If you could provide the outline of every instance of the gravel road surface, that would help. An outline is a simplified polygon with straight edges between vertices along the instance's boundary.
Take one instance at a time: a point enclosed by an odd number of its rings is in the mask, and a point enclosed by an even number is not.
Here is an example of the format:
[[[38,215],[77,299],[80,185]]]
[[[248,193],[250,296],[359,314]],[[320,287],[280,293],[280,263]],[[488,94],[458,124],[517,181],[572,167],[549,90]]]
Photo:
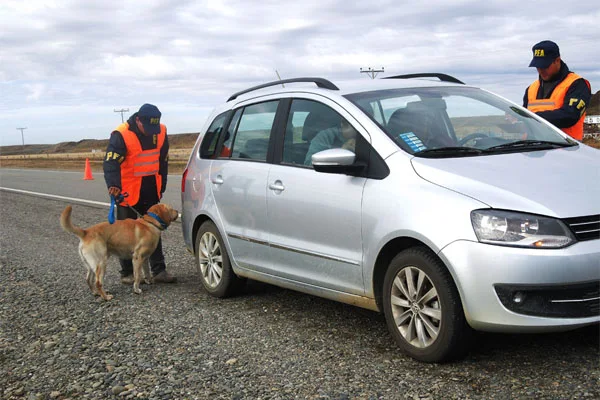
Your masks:
[[[93,297],[84,281],[85,273],[77,253],[78,238],[61,230],[58,219],[65,202],[0,191],[0,396],[4,399],[147,399],[554,399],[600,399],[600,338],[598,326],[558,334],[518,335],[482,334],[477,337],[472,353],[462,362],[440,365],[419,363],[400,354],[387,331],[383,317],[377,313],[251,281],[244,295],[226,300],[212,299],[201,289],[192,257],[184,248],[180,225],[176,223],[162,234],[168,269],[180,279],[176,285],[143,285],[143,295],[133,295],[131,287],[120,284],[117,259],[111,259],[106,278],[106,289],[116,297],[108,303]],[[73,223],[85,227],[106,220],[107,209],[74,205]]]

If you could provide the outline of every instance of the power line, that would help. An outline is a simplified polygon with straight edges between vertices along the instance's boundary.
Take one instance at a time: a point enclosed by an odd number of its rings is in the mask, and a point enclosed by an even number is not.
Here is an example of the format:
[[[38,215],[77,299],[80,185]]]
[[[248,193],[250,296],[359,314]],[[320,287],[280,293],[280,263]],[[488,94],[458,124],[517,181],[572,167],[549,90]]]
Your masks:
[[[24,137],[23,131],[28,128],[26,127],[22,127],[20,128],[16,128],[16,129],[21,131],[22,141],[23,154],[25,152]]]
[[[360,68],[360,73],[364,73],[368,74],[371,78],[371,79],[375,79],[376,75],[380,73],[384,73],[384,67],[381,67],[381,69],[375,69],[371,67],[367,67],[369,68],[367,69]]]
[[[114,112],[117,112],[121,113],[122,122],[123,124],[124,120],[123,113],[128,112],[129,112],[129,109],[124,109],[116,110],[115,108]]]

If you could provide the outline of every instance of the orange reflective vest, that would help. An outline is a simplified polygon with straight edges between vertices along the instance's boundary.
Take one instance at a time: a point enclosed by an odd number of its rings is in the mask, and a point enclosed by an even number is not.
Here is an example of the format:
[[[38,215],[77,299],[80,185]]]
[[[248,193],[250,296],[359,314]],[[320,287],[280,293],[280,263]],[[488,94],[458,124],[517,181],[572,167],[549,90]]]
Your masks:
[[[157,145],[155,149],[143,150],[136,134],[129,129],[129,123],[124,123],[115,129],[120,132],[124,140],[127,152],[125,159],[120,166],[121,180],[121,191],[130,194],[125,200],[131,207],[138,203],[141,189],[142,179],[145,176],[155,176],[158,195],[159,200],[161,197],[162,177],[159,173],[160,161],[160,149],[162,148],[166,135],[166,128],[162,123],[160,132],[157,136]]]
[[[540,84],[539,78],[528,87],[528,103],[527,107],[531,112],[547,111],[559,109],[563,106],[566,94],[572,83],[582,77],[572,72],[571,72],[555,87],[549,99],[536,99]],[[585,115],[584,111],[576,123],[569,127],[560,129],[575,139],[581,141],[583,138],[583,128]],[[585,80],[588,86],[590,86],[589,82]]]

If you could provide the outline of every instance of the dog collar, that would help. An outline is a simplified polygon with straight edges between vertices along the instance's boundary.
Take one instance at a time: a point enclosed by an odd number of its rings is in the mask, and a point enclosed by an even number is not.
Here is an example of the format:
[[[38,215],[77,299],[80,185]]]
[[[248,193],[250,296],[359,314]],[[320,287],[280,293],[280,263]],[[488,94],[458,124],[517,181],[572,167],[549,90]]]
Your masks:
[[[147,212],[146,214],[151,217],[155,219],[160,225],[162,229],[160,230],[164,230],[167,229],[168,225],[156,214],[151,212]]]

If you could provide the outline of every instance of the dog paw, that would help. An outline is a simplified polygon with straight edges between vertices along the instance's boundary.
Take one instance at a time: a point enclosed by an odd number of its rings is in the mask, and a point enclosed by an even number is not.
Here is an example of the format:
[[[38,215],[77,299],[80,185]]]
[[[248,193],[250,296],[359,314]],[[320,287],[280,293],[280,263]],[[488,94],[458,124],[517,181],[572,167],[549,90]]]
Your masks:
[[[133,291],[135,294],[141,294],[142,292],[143,291],[139,288],[134,288]]]
[[[109,301],[113,299],[113,295],[109,294],[107,294],[102,298],[106,301]]]
[[[149,285],[154,283],[154,282],[152,278],[145,278],[144,280],[145,284]]]

